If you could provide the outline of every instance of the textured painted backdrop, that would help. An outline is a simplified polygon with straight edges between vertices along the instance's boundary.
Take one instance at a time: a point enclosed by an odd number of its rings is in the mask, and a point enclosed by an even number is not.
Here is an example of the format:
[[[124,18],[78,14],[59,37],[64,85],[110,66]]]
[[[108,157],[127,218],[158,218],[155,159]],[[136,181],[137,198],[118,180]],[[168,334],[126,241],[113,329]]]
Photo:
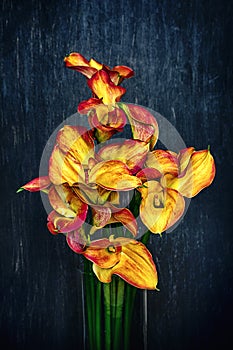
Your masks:
[[[1,301],[0,308],[1,330],[0,342],[14,349],[32,349],[40,348],[62,350],[80,349],[81,323],[80,281],[76,269],[78,258],[67,246],[63,237],[54,237],[46,230],[46,214],[39,194],[21,193],[16,196],[15,191],[24,183],[37,176],[42,152],[50,135],[60,122],[75,112],[78,101],[86,99],[89,94],[84,77],[63,67],[63,58],[68,52],[76,51],[112,66],[122,63],[135,69],[135,77],[123,84],[128,90],[123,101],[138,103],[156,110],[164,116],[177,128],[187,145],[202,149],[210,145],[216,160],[217,172],[214,184],[192,200],[188,213],[176,231],[161,238],[154,235],[152,249],[159,273],[159,292],[149,292],[149,349],[165,350],[182,349],[208,349],[217,345],[223,350],[231,336],[232,318],[232,236],[229,229],[233,213],[228,196],[230,189],[230,164],[232,167],[232,149],[229,144],[232,133],[232,10],[231,1],[173,1],[169,0],[121,1],[49,1],[37,0],[27,1],[1,0],[1,120],[1,222]]]

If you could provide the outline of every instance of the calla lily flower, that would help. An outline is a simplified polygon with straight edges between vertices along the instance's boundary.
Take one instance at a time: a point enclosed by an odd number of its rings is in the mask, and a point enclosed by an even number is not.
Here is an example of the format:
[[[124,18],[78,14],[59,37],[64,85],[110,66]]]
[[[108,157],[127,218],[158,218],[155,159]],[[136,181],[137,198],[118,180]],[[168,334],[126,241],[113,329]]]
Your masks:
[[[185,207],[185,202],[182,195],[178,191],[171,189],[164,189],[158,181],[152,181],[154,180],[143,183],[145,187],[138,188],[138,190],[141,194],[142,198],[140,206],[140,216],[142,221],[148,228],[151,232],[159,234],[166,230],[175,224],[181,217],[184,211]]]
[[[66,67],[77,71],[81,73],[87,77],[89,79],[98,71],[103,69],[104,70],[109,74],[111,80],[115,85],[119,85],[124,79],[131,78],[134,74],[133,70],[130,68],[126,66],[116,66],[112,69],[109,68],[109,67],[98,62],[92,58],[89,61],[80,54],[78,53],[73,52],[64,58],[64,60]]]
[[[215,172],[216,172],[214,160],[209,150],[195,151],[192,147],[181,151],[177,157],[179,161],[180,172],[178,176],[174,176],[173,174],[165,174],[162,183],[168,188],[176,189],[184,196],[190,198],[194,197],[196,195],[203,189],[211,184],[215,176]]]
[[[182,196],[190,198],[196,195],[203,189],[211,184],[215,175],[215,167],[213,158],[209,151],[210,150],[196,151],[191,147],[181,150],[179,154],[170,151],[158,150],[152,152],[148,154],[145,164],[148,168],[142,169],[137,175],[143,183],[143,187],[137,189],[142,194],[142,200],[140,206],[140,216],[143,222],[152,233],[160,233],[166,230],[177,222],[181,217],[184,211],[185,203]],[[157,179],[157,181],[152,180]]]
[[[115,239],[102,239],[91,243],[89,247],[80,246],[80,241],[79,232],[74,232],[67,234],[67,242],[70,248],[77,253],[82,254],[88,259],[93,262],[93,271],[101,282],[106,283],[111,282],[112,276],[114,274],[118,275],[127,282],[138,288],[145,289],[156,289],[158,279],[156,269],[151,254],[144,245],[140,242],[122,237]]]

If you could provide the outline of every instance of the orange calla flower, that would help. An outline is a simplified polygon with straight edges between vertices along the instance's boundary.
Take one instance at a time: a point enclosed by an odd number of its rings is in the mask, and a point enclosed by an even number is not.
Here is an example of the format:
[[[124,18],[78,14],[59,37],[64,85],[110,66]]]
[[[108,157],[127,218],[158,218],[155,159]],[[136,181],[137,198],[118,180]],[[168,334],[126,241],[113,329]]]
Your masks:
[[[91,242],[90,247],[84,247],[81,251],[80,246],[80,238],[78,232],[74,232],[67,234],[67,242],[71,249],[77,253],[81,253],[88,259],[93,262],[93,270],[100,281],[104,283],[107,283],[111,282],[112,275],[115,274],[119,276],[130,284],[138,288],[147,289],[156,289],[157,283],[158,282],[157,273],[151,254],[144,245],[140,242],[122,237],[115,239],[103,239]]]
[[[180,175],[175,177],[170,174],[165,175],[162,182],[164,186],[174,189],[178,190],[183,196],[190,198],[194,197],[196,195],[203,189],[211,184],[215,176],[215,172],[216,172],[214,160],[209,150],[195,151],[192,147],[190,151],[190,149],[183,150],[178,156],[181,171]]]
[[[118,85],[125,79],[132,77],[134,73],[132,69],[126,66],[116,66],[112,69],[109,68],[109,67],[98,62],[92,58],[89,61],[80,54],[78,53],[73,52],[64,58],[64,60],[66,67],[77,71],[81,73],[87,77],[88,78],[92,78],[93,74],[102,69],[103,69],[108,73],[110,77],[112,82],[116,85]]]
[[[138,190],[141,194],[142,197],[140,207],[140,216],[142,221],[152,233],[161,233],[166,230],[170,227],[174,225],[181,217],[184,211],[185,207],[185,202],[182,195],[178,191],[171,189],[164,189],[158,181],[148,181],[144,183],[144,187],[138,188]]]

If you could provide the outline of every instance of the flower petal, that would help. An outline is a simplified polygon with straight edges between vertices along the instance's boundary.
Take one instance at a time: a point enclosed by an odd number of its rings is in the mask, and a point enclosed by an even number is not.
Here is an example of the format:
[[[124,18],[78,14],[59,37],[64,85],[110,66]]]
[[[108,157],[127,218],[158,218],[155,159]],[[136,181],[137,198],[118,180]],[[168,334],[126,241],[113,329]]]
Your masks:
[[[159,178],[162,176],[160,172],[156,169],[152,168],[143,168],[143,169],[139,171],[136,175],[139,179],[143,182]]]
[[[146,109],[138,105],[130,104],[119,103],[118,105],[124,110],[127,115],[132,128],[133,138],[146,142],[150,144],[150,149],[153,149],[158,139],[158,125],[156,120],[154,116]]]
[[[56,185],[60,185],[67,182],[71,187],[74,183],[85,182],[85,174],[82,165],[73,157],[69,154],[68,152],[66,156],[60,149],[57,144],[54,148],[50,158],[49,165],[49,177],[52,183]]]
[[[123,162],[116,160],[109,160],[111,161],[101,162],[95,165],[91,170],[89,176],[89,183],[97,184],[101,186],[106,189],[112,190],[125,191],[130,190],[137,187],[141,185],[141,180],[131,174],[130,170],[128,168]]]
[[[112,104],[118,101],[119,101],[122,96],[126,91],[126,89],[122,87],[117,86],[111,81],[109,76],[104,70],[100,70],[93,75],[91,79],[88,80],[88,85],[89,87],[98,98],[102,100],[105,105]]]
[[[117,222],[121,222],[133,235],[135,237],[137,236],[138,226],[137,227],[137,222],[134,216],[129,209],[125,208],[120,209],[118,207],[116,211],[112,213],[111,223]]]
[[[101,148],[98,154],[103,160],[119,160],[126,164],[129,169],[134,173],[138,172],[142,168],[149,150],[149,145],[143,142],[136,140],[126,140],[121,143],[114,143]]]
[[[85,234],[83,229],[81,226],[79,229],[71,232],[68,232],[66,235],[66,239],[67,243],[72,250],[76,253],[81,254],[84,252],[86,244]]]
[[[91,132],[84,127],[80,126],[72,126],[66,125],[58,132],[57,136],[56,141],[61,151],[65,153],[69,152],[70,155],[78,162],[85,166],[88,164],[88,160],[90,157],[94,157],[94,141],[92,137]]]
[[[178,163],[177,154],[169,151],[161,150],[156,150],[149,153],[148,153],[145,165],[150,168],[153,168],[157,170],[163,175],[167,173],[169,173],[173,175],[173,176],[177,176],[178,174]]]
[[[111,268],[103,268],[94,264],[93,269],[96,275],[101,282],[106,283],[111,282],[111,278],[113,274],[118,275],[128,283],[138,288],[145,289],[156,289],[157,283],[158,282],[157,273],[152,257],[150,253],[144,245],[140,242],[134,241],[133,240],[128,244],[122,246],[122,250],[120,260],[116,265]]]
[[[108,207],[94,205],[94,206],[92,204],[92,217],[93,223],[92,221],[93,226],[90,231],[90,234],[92,234],[97,230],[101,228],[102,228],[109,223],[111,216],[111,209]]]
[[[61,215],[66,217],[73,218],[77,215],[76,214],[72,209],[68,208],[67,204],[64,202],[58,193],[55,187],[53,186],[49,191],[48,196],[50,203],[54,210]]]
[[[176,190],[168,189],[163,189],[159,182],[155,181],[149,181],[144,184],[147,187],[142,187],[138,189],[142,196],[140,207],[140,216],[142,221],[149,230],[154,233],[161,233],[166,230],[177,222],[181,217],[184,211],[185,205],[184,199]]]
[[[169,175],[165,175],[165,179],[163,179],[163,184],[170,188],[178,190],[183,196],[190,198],[194,197],[196,195],[203,189],[211,184],[215,176],[215,172],[216,172],[214,160],[208,149],[200,151],[193,152],[190,158],[187,168],[183,171],[183,175],[177,177],[173,177]]]
[[[116,85],[118,85],[125,79],[131,78],[134,75],[134,71],[130,68],[126,66],[115,66],[112,70],[108,72],[108,73],[110,77],[112,82]]]
[[[26,190],[31,192],[35,192],[40,191],[44,189],[45,189],[50,186],[51,182],[48,176],[41,176],[43,177],[39,177],[32,180],[26,184],[20,187],[20,189],[16,192],[20,192],[22,190]]]
[[[178,155],[179,167],[179,172],[181,176],[184,170],[185,171],[189,163],[190,159],[192,155],[195,150],[194,147],[188,147],[190,148],[186,148],[180,151]]]
[[[120,108],[116,108],[112,106],[108,105],[102,105],[97,106],[90,112],[89,117],[89,122],[91,127],[95,128],[95,136],[99,142],[103,142],[109,139],[116,133],[122,131],[127,121],[125,114]]]
[[[88,208],[87,204],[84,203],[80,201],[80,206],[79,210],[74,218],[70,218],[64,217],[61,216],[56,218],[53,223],[55,228],[57,228],[59,232],[64,233],[70,232],[76,230],[80,228],[84,222],[86,218]]]
[[[72,69],[81,73],[88,78],[90,78],[97,72],[97,68],[94,67],[94,64],[92,67],[89,63],[81,54],[77,53],[71,53],[71,54],[65,57],[64,60],[66,67]]]
[[[122,247],[118,244],[112,244],[108,239],[104,238],[96,241],[93,241],[90,246],[86,249],[83,255],[89,260],[91,261],[102,268],[110,268],[119,263],[120,260]]]
[[[82,201],[92,206],[94,204],[98,205],[102,205],[108,201],[110,203],[115,204],[119,204],[119,196],[118,192],[113,192],[102,187],[98,186],[91,186],[84,184],[80,184],[77,186],[73,186],[72,189]]]
[[[102,100],[97,98],[90,98],[90,99],[80,102],[78,106],[78,112],[81,114],[88,114],[89,111],[94,108],[98,105],[102,105]]]

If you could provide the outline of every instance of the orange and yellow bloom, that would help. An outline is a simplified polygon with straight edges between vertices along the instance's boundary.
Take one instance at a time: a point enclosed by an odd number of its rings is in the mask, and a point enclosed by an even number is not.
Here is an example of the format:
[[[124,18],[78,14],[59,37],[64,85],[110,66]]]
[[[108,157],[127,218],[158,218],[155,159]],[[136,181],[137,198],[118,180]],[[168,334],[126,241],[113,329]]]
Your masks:
[[[161,234],[180,220],[185,210],[185,197],[192,198],[212,183],[215,175],[215,164],[209,150],[197,151],[192,147],[181,150],[178,154],[170,150],[154,150],[158,137],[158,125],[153,115],[146,109],[140,106],[119,102],[127,90],[119,85],[124,79],[133,76],[133,70],[125,66],[116,66],[112,69],[92,59],[88,60],[78,53],[72,53],[64,59],[66,66],[83,74],[87,79],[87,83],[92,92],[92,97],[78,105],[79,113],[87,114],[91,130],[78,126],[65,126],[58,132],[54,148],[49,161],[48,176],[37,178],[22,186],[20,190],[37,191],[45,191],[53,210],[48,216],[48,229],[53,234],[64,233],[70,249],[93,262],[93,270],[99,280],[104,283],[109,283],[114,273],[137,288],[156,289],[158,279],[155,265],[148,249],[138,240],[140,237],[138,219],[144,224],[146,230],[156,234]],[[105,144],[113,135],[123,130],[128,121],[131,127],[132,138],[119,142]],[[125,206],[124,200],[126,192],[132,199],[137,192],[140,198],[139,204],[132,200],[131,206],[138,207],[139,218],[135,217],[128,202]],[[114,225],[120,232],[112,234],[111,229]]]

